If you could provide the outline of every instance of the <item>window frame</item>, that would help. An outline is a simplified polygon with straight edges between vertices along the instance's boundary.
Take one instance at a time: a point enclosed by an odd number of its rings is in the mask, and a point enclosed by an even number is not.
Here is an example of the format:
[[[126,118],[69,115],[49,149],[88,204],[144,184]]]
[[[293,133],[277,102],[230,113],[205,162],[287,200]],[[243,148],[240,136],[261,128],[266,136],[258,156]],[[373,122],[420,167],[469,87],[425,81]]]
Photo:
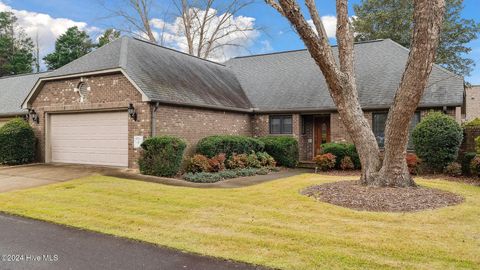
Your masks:
[[[388,116],[388,111],[375,111],[377,112],[372,112],[372,125],[371,127],[374,134],[375,138],[377,137],[375,133],[375,129],[376,129],[374,125],[375,123],[375,115],[384,115]],[[418,114],[418,122],[417,124],[421,122],[422,116],[421,111],[416,111],[415,110],[414,115],[411,120],[413,120],[413,117]],[[407,150],[414,150],[413,147],[410,147],[410,136],[411,138],[410,129],[410,125],[409,128],[409,135],[408,133],[409,139],[407,143]],[[385,136],[386,123],[387,119],[385,119],[385,125],[383,133],[384,133],[384,138]],[[384,145],[382,146],[378,145],[380,149],[384,149]],[[377,139],[377,144],[379,144],[378,140]]]
[[[274,135],[289,135],[293,134],[293,115],[269,115],[269,134]],[[273,132],[272,127],[272,119],[279,119],[280,121],[280,131],[278,132]],[[291,123],[290,125],[291,125],[290,129],[287,133],[285,130],[285,123],[284,125],[285,119],[290,119]]]

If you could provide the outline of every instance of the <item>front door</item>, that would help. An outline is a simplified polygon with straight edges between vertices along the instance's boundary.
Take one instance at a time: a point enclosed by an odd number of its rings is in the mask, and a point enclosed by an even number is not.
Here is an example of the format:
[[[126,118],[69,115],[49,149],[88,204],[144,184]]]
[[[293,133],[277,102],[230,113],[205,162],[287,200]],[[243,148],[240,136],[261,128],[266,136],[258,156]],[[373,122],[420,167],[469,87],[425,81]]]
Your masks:
[[[321,154],[321,144],[327,143],[331,141],[330,117],[329,115],[328,115],[324,116],[321,116],[315,117],[314,130],[314,154],[315,156]]]

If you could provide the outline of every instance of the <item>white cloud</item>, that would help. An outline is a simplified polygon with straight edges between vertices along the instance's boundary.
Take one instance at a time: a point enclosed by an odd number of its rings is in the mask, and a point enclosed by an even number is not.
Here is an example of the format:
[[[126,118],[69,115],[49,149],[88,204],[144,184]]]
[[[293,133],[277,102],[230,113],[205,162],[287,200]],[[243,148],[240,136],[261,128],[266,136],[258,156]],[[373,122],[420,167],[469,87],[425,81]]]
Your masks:
[[[38,38],[41,58],[42,57],[54,50],[55,40],[69,28],[75,26],[82,30],[86,31],[90,34],[97,34],[101,31],[99,28],[87,26],[87,23],[74,21],[66,18],[54,18],[47,14],[40,13],[23,10],[17,10],[1,2],[0,3],[0,12],[7,11],[14,13],[18,20],[18,24],[24,29],[27,35],[31,37],[35,41],[38,34]]]
[[[211,60],[222,62],[233,57],[244,54],[247,48],[251,47],[256,39],[260,36],[260,32],[256,30],[250,31],[234,31],[237,29],[253,29],[255,26],[255,18],[242,16],[232,16],[227,23],[223,24],[220,31],[215,35],[218,37],[223,36],[214,42],[213,47],[219,47],[207,57]],[[163,36],[163,45],[177,49],[184,52],[188,52],[188,46],[186,37],[184,33],[183,22],[181,17],[176,17],[170,22],[166,22],[160,19],[153,19],[151,23],[153,28],[156,30],[159,37],[158,41],[160,42]],[[214,35],[215,28],[218,24],[224,14],[218,14],[216,10],[211,9],[208,17],[212,17],[208,24],[205,35],[208,39]],[[199,17],[203,17],[206,11],[202,10],[196,10]],[[197,48],[199,43],[198,35],[194,40],[194,47]],[[193,28],[196,29],[201,28],[197,20]],[[235,46],[220,46],[218,45],[232,44]],[[223,35],[228,33],[228,35]]]
[[[336,36],[337,19],[336,16],[330,15],[325,15],[327,16],[322,16],[321,19],[324,25],[325,30],[328,38],[335,38]],[[309,19],[308,22],[313,29],[315,29],[315,27],[313,23],[313,20]]]

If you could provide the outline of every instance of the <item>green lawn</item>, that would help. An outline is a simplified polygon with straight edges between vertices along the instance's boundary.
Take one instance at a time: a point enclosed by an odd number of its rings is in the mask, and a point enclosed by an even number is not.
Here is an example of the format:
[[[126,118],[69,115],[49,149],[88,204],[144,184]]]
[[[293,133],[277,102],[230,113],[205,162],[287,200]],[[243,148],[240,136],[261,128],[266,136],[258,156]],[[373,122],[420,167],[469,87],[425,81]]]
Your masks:
[[[466,202],[460,205],[436,210],[409,214],[360,212],[318,202],[299,194],[299,190],[310,185],[345,179],[340,177],[306,174],[240,189],[195,189],[97,176],[22,191],[0,194],[0,211],[21,215],[120,236],[141,240],[192,252],[237,260],[284,269],[385,269],[395,268],[416,269],[480,269],[480,188],[463,184],[438,180],[418,181],[422,185],[439,188],[460,194],[466,198]]]

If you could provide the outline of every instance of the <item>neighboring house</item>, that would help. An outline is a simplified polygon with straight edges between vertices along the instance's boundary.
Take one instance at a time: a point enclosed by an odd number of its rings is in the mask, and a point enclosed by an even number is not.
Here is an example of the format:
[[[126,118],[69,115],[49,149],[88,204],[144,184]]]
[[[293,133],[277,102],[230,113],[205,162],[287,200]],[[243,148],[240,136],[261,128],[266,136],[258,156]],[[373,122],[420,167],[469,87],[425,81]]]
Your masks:
[[[235,58],[224,64],[220,64],[198,58],[137,39],[123,37],[67,65],[40,78],[32,88],[22,105],[24,109],[28,108],[35,112],[29,119],[39,140],[39,161],[120,166],[136,168],[140,153],[139,144],[147,137],[158,135],[175,135],[188,141],[187,154],[192,154],[197,141],[206,136],[217,134],[294,136],[299,140],[301,160],[310,160],[318,153],[320,144],[331,141],[349,141],[348,137],[329,94],[321,72],[305,50]],[[383,141],[385,117],[401,78],[409,51],[389,39],[355,44],[357,80],[360,101],[381,145]],[[438,66],[434,66],[430,82],[413,122],[413,127],[428,109],[443,110],[460,120],[464,94],[463,79]],[[33,116],[37,116],[38,123],[33,121]]]
[[[475,85],[477,86],[472,86],[466,87],[465,92],[465,119],[466,121],[470,121],[476,118],[480,118],[480,85]]]
[[[27,110],[20,107],[25,98],[28,94],[37,81],[41,76],[45,76],[49,73],[35,73],[37,74],[18,75],[16,76],[0,77],[0,126],[2,126],[8,121],[16,117],[23,117],[27,114]]]

